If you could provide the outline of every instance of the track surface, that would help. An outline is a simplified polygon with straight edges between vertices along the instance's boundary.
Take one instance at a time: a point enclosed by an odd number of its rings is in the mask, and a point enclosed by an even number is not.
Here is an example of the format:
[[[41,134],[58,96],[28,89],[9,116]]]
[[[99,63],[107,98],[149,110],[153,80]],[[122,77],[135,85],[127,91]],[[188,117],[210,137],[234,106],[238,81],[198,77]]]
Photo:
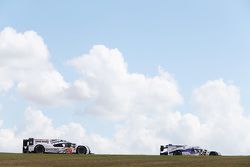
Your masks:
[[[16,166],[17,167],[45,167],[43,166],[52,167],[63,167],[61,166],[79,167],[85,166],[90,167],[150,167],[154,166],[161,167],[179,167],[183,166],[188,167],[196,167],[200,166],[205,167],[250,167],[250,156],[231,156],[205,157],[183,156],[157,156],[135,155],[80,155],[58,154],[16,154],[0,153],[0,167]]]

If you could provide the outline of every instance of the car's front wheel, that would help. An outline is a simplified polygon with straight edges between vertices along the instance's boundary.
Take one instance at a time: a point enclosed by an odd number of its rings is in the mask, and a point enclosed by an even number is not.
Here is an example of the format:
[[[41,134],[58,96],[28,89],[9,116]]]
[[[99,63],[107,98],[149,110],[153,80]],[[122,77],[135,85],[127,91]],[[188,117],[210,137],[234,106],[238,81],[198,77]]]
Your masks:
[[[209,156],[218,156],[219,154],[215,151],[211,151],[209,154]]]
[[[78,146],[77,149],[76,153],[77,151],[77,154],[87,154],[87,148],[84,146]]]
[[[178,150],[174,152],[173,151],[173,155],[182,155],[182,152],[179,150]]]
[[[37,145],[34,150],[35,153],[44,153],[45,151],[45,149],[43,145]]]

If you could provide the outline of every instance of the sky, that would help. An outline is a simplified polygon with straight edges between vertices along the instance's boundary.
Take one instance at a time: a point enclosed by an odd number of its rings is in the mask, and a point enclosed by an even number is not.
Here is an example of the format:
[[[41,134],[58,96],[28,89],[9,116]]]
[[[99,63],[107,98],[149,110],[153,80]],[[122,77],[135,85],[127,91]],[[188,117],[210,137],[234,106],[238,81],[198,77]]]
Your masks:
[[[133,154],[159,154],[159,146],[165,143],[196,145],[212,150],[216,150],[225,155],[250,155],[250,134],[248,130],[250,126],[250,105],[248,101],[250,94],[250,80],[248,72],[250,71],[250,2],[245,0],[233,1],[229,0],[189,1],[180,0],[174,1],[163,0],[145,1],[117,1],[113,0],[101,1],[94,0],[88,1],[62,1],[0,0],[0,152],[21,152],[23,138],[35,137],[44,138],[61,138],[88,145],[96,153]]]

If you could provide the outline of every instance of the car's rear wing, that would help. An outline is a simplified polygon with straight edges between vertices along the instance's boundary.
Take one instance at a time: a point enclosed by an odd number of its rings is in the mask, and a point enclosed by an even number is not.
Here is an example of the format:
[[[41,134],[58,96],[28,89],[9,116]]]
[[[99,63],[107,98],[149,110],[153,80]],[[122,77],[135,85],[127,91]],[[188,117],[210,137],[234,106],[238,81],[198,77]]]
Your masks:
[[[23,148],[22,152],[25,153],[29,153],[29,146],[33,145],[34,143],[34,138],[31,138],[27,139],[23,139]]]

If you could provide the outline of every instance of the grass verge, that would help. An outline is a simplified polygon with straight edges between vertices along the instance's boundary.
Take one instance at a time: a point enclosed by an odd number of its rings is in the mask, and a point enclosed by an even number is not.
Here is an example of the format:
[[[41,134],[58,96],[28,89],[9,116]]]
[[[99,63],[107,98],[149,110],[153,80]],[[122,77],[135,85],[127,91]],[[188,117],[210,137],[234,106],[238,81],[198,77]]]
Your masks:
[[[179,167],[183,166],[188,167],[196,167],[200,166],[205,167],[250,167],[250,156],[218,156],[214,157],[208,156],[168,156],[146,155],[83,155],[61,154],[24,154],[0,153],[0,167],[16,166],[17,167],[45,167],[43,166],[52,167],[63,167],[61,166],[79,167],[85,166],[90,167],[150,167],[154,166],[161,167]]]

